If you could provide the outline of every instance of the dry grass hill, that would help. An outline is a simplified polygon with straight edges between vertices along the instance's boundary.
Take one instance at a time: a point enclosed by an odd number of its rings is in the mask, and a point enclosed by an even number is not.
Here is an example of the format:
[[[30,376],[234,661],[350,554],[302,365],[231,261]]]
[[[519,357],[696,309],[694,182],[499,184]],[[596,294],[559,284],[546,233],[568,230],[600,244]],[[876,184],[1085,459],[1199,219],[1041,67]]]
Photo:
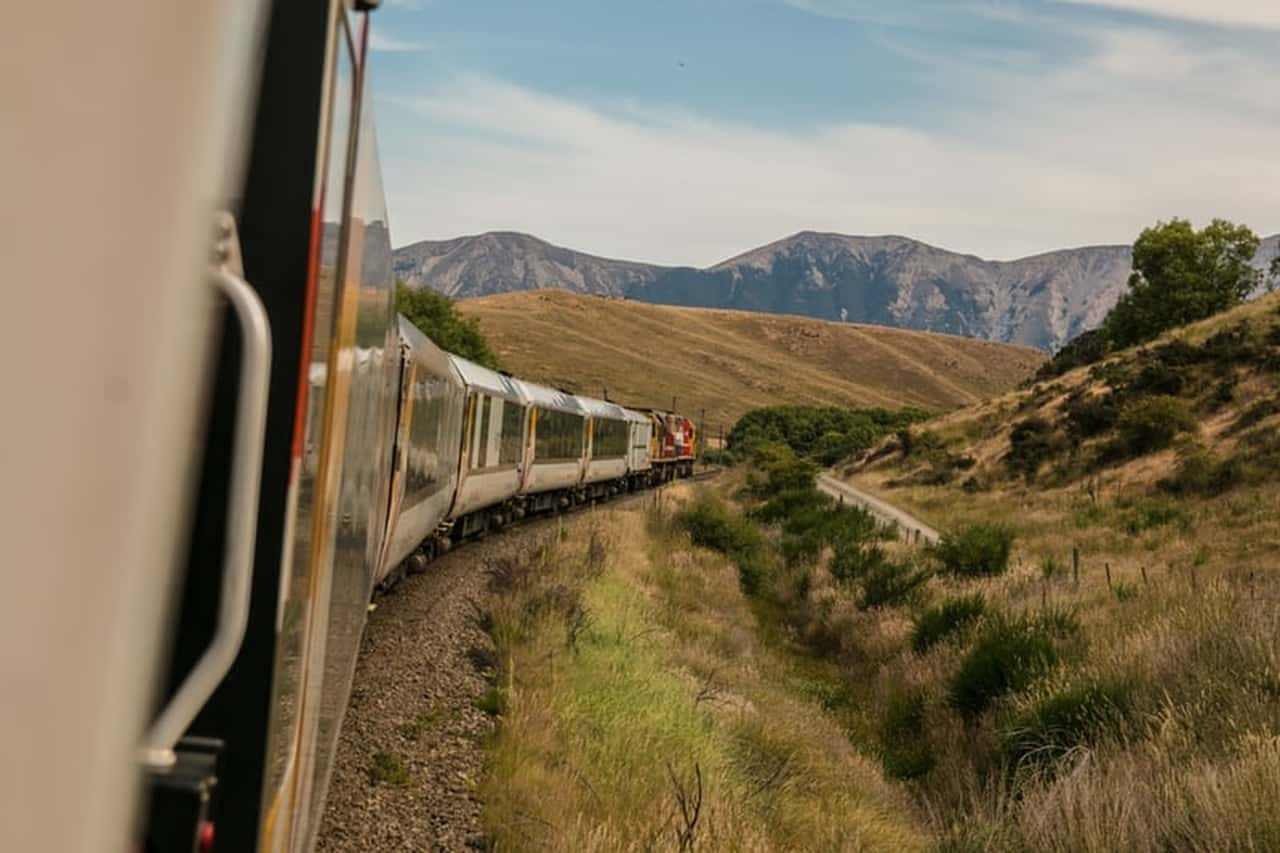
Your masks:
[[[756,407],[783,403],[952,409],[1009,391],[1044,362],[1044,355],[1032,349],[938,334],[747,312],[671,307],[550,290],[500,295],[460,302],[457,307],[465,316],[476,318],[507,369],[520,376],[567,389],[598,395],[607,387],[611,399],[635,405],[668,406],[674,394],[681,410],[694,414],[705,408],[708,433],[729,428],[740,415]]]
[[[882,652],[875,662],[883,682],[911,687],[910,715],[887,689],[864,704],[881,707],[887,756],[897,741],[910,745],[913,762],[902,772],[931,811],[953,822],[952,849],[1136,851],[1280,849],[1280,823],[1273,805],[1280,778],[1280,403],[1280,294],[1275,294],[1085,367],[930,421],[886,442],[846,475],[954,537],[956,555],[985,555],[970,576],[932,575],[915,602],[858,615],[839,630]],[[961,719],[962,689],[982,679],[991,701],[980,717]],[[947,640],[915,651],[901,640],[905,619]],[[1006,563],[993,524],[1013,539]]]

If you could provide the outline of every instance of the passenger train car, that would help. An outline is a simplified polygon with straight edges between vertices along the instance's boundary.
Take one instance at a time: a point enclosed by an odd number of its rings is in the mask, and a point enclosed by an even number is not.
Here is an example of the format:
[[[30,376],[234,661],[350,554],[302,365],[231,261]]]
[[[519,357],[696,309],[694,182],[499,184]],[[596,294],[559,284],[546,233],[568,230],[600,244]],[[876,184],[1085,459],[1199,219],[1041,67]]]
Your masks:
[[[50,256],[59,258],[60,286],[17,288],[3,345],[48,355],[39,376],[17,354],[1,359],[11,413],[1,497],[9,530],[0,541],[2,563],[34,570],[0,573],[0,635],[6,648],[37,648],[36,667],[4,659],[6,762],[0,762],[0,848],[18,850],[307,851],[315,844],[371,594],[460,541],[481,536],[529,514],[562,510],[692,471],[694,424],[677,414],[630,409],[516,379],[448,355],[395,312],[390,240],[369,92],[369,15],[377,0],[185,0],[180,4],[79,4],[73,16],[58,4],[22,4],[10,23],[29,36],[14,47],[26,79],[69,80],[62,96],[39,104],[19,133],[29,167],[5,188],[9,270],[18,280],[41,281]],[[62,318],[58,346],[36,335],[53,315]],[[78,239],[49,243],[46,223],[57,220]]]
[[[386,552],[379,561],[375,581],[387,589],[406,574],[424,570],[428,562],[460,541],[484,535],[534,513],[565,509],[667,481],[692,472],[692,434],[684,431],[686,420],[666,413],[644,412],[528,382],[443,352],[403,316],[398,318],[400,346],[399,391],[400,406],[392,455],[391,493]]]

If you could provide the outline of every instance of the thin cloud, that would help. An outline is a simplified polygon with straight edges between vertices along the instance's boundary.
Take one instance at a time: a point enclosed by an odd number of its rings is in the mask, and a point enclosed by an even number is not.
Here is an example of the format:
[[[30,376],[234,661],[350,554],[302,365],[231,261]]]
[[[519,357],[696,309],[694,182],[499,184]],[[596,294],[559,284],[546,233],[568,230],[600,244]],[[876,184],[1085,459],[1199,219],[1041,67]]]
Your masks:
[[[1273,0],[1058,0],[1058,2],[1081,6],[1120,9],[1158,17],[1191,21],[1221,26],[1247,28],[1280,29],[1280,4]]]
[[[369,42],[370,49],[377,52],[415,52],[428,50],[431,46],[424,42],[399,39],[383,34],[375,28],[370,31]]]

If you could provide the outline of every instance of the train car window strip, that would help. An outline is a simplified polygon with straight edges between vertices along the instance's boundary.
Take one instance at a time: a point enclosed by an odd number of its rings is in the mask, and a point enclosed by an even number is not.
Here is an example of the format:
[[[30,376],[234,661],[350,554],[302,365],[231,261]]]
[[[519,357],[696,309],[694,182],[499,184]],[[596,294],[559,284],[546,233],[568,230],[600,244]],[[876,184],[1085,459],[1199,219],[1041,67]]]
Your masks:
[[[502,402],[501,433],[498,458],[499,466],[517,465],[522,461],[524,443],[525,407],[509,399]]]

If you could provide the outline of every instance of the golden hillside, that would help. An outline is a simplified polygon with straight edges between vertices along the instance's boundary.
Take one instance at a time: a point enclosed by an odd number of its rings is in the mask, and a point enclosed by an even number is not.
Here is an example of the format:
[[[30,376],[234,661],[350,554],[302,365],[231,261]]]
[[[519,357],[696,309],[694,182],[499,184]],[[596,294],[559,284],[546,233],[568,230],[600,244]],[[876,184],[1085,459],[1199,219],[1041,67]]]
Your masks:
[[[663,306],[549,290],[470,299],[457,303],[462,315],[476,318],[507,369],[519,376],[583,393],[598,395],[607,387],[610,398],[634,405],[668,406],[674,394],[680,410],[695,415],[705,408],[707,430],[712,435],[723,425],[726,432],[740,415],[753,408],[780,403],[951,409],[1008,391],[1042,364],[1045,355],[1032,349],[925,332],[829,322],[793,316]]]

